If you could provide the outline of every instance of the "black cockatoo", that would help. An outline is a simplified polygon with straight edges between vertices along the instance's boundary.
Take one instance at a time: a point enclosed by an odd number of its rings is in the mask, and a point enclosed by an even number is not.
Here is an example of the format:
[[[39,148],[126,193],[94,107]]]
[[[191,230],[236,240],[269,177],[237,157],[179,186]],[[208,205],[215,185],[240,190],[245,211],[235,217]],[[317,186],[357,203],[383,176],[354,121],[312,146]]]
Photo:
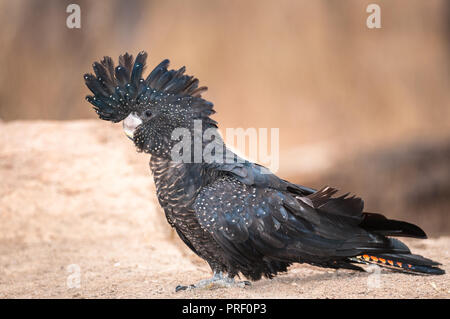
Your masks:
[[[209,134],[210,138],[195,139],[208,131],[217,131],[217,122],[209,117],[214,113],[213,104],[200,97],[208,88],[200,87],[198,79],[184,74],[185,68],[168,71],[169,61],[165,59],[143,79],[147,54],[141,51],[134,60],[128,53],[119,57],[119,64],[116,68],[110,56],[92,65],[95,74],[84,74],[85,83],[93,94],[86,97],[102,120],[122,122],[126,134],[134,143],[138,150],[151,154],[150,165],[156,186],[158,200],[164,211],[168,222],[187,246],[210,265],[214,277],[192,285],[178,286],[177,290],[208,286],[245,286],[249,281],[234,281],[240,273],[252,280],[258,280],[263,276],[270,278],[286,270],[293,263],[306,263],[323,267],[362,270],[357,263],[373,263],[399,271],[437,275],[444,273],[437,262],[411,253],[407,246],[392,236],[426,238],[426,234],[417,226],[406,222],[388,219],[380,214],[364,212],[362,199],[346,195],[335,198],[336,189],[326,187],[318,191],[280,179],[263,166],[242,159],[229,150],[215,134]],[[181,135],[173,133],[177,130],[192,134],[193,138],[187,148],[173,150],[181,142]],[[194,158],[196,149],[201,151],[213,144],[212,160]]]

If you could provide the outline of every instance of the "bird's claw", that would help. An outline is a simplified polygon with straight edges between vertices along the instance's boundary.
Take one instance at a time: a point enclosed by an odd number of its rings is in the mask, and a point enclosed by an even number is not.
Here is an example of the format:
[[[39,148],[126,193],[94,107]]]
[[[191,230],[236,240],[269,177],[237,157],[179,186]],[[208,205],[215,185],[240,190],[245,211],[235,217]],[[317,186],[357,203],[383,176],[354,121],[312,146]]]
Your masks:
[[[176,286],[175,291],[177,292],[185,290],[189,290],[195,287],[194,286],[194,285],[185,286],[181,285],[177,285],[179,286]]]
[[[175,289],[176,293],[177,292],[185,290],[190,290],[198,288],[208,289],[225,288],[238,287],[243,288],[252,284],[248,281],[235,281],[233,278],[225,277],[220,273],[215,273],[213,277],[209,279],[202,280],[195,284],[184,286],[179,284]]]

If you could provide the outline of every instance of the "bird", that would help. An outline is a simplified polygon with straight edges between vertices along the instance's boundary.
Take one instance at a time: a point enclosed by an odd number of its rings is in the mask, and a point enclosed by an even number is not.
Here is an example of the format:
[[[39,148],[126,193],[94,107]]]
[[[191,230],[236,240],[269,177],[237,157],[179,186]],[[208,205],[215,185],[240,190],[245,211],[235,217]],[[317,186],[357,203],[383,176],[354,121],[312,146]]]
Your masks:
[[[440,275],[445,273],[438,262],[412,253],[408,247],[396,237],[428,238],[420,227],[408,222],[390,219],[381,214],[364,211],[364,203],[362,199],[348,193],[338,196],[338,189],[327,186],[318,190],[290,182],[277,176],[265,167],[236,155],[220,138],[218,123],[211,117],[215,112],[213,104],[201,96],[208,88],[199,84],[199,79],[185,74],[185,66],[177,70],[169,70],[169,59],[162,60],[144,79],[143,72],[146,67],[147,53],[143,51],[134,56],[128,53],[120,55],[116,67],[111,57],[106,56],[99,62],[93,62],[93,72],[84,74],[85,84],[93,94],[85,96],[100,119],[122,124],[125,134],[134,143],[136,150],[150,155],[150,167],[156,187],[157,198],[169,225],[174,229],[180,238],[194,253],[207,262],[212,272],[212,277],[192,284],[179,284],[175,291],[217,287],[245,287],[262,278],[271,278],[287,271],[292,264],[303,263],[325,268],[364,271],[363,264],[374,264],[396,271],[414,274]],[[202,155],[210,150],[209,159]],[[243,275],[247,280],[240,280]]]

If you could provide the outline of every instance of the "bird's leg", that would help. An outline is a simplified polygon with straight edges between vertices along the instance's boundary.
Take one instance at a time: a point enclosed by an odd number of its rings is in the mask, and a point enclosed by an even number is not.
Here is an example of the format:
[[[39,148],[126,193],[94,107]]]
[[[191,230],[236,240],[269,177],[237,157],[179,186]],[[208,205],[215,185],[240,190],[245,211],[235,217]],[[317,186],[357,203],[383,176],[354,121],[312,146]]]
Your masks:
[[[175,288],[176,292],[183,290],[191,290],[197,288],[211,289],[220,288],[225,288],[238,287],[243,288],[252,284],[248,281],[235,281],[234,279],[227,276],[224,276],[222,272],[214,272],[213,277],[209,279],[202,280],[194,284],[187,286],[183,286],[179,285]]]

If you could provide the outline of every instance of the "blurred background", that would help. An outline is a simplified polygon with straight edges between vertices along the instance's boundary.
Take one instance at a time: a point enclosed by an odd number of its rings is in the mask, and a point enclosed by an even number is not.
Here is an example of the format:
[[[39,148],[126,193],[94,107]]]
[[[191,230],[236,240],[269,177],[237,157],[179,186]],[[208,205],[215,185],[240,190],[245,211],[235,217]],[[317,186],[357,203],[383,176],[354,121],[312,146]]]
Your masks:
[[[0,58],[2,65],[0,76],[0,119],[5,123],[20,120],[55,120],[62,121],[97,118],[84,98],[88,91],[84,84],[83,74],[91,71],[92,62],[108,55],[114,58],[127,51],[135,55],[142,50],[149,52],[149,67],[168,57],[174,69],[186,65],[188,74],[194,75],[210,90],[203,96],[214,103],[221,128],[280,128],[280,167],[278,174],[295,182],[317,188],[327,185],[355,193],[365,199],[366,209],[421,224],[431,236],[450,234],[450,2],[445,0],[403,0],[237,1],[180,0],[156,1],[109,0],[90,1],[32,0],[0,1]],[[74,2],[81,6],[81,29],[66,28],[66,7]],[[366,8],[372,2],[381,6],[381,29],[368,29]]]

